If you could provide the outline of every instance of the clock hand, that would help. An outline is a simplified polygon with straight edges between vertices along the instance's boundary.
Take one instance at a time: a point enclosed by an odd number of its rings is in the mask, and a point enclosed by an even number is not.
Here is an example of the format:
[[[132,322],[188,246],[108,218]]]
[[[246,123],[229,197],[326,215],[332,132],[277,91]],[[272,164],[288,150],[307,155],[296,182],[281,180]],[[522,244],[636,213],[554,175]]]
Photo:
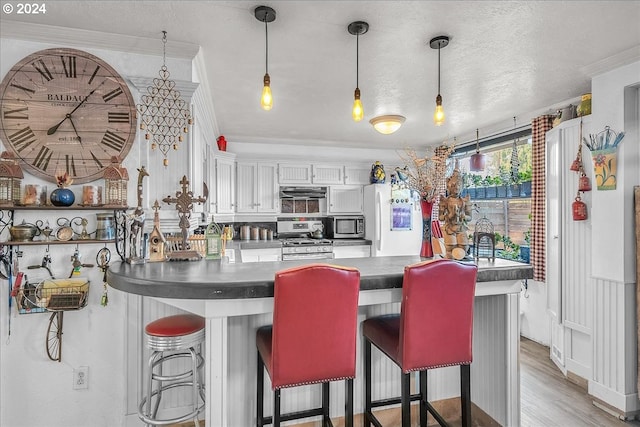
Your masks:
[[[96,87],[73,109],[69,114],[68,112],[68,116],[70,116],[87,101],[88,98],[96,91],[98,87]]]
[[[75,126],[74,122],[73,122],[70,114],[68,114],[67,117],[68,118],[75,133],[81,146],[82,146],[82,140]]]
[[[59,127],[66,119],[70,117],[70,115],[66,115],[60,122],[55,125],[51,127],[47,130],[47,135],[51,135],[55,133]]]
[[[47,132],[47,135],[51,135],[55,133],[59,127],[67,118],[71,120],[71,115],[81,106],[82,106],[91,95],[96,91],[98,87],[96,87],[69,113],[58,123],[55,125],[49,128]],[[72,126],[76,129],[72,122]],[[76,130],[76,134],[77,136],[77,132]]]

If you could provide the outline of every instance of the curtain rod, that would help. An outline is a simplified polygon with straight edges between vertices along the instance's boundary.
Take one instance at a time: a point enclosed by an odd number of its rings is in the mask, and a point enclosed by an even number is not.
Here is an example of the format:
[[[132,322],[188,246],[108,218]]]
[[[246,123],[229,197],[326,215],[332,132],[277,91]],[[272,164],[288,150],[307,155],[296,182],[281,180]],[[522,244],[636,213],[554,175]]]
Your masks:
[[[531,124],[526,124],[526,125],[496,133],[492,135],[478,139],[479,148],[484,148],[510,140],[526,136],[531,135]],[[468,153],[476,150],[476,140],[472,140],[460,145],[456,146],[452,156],[454,156]]]

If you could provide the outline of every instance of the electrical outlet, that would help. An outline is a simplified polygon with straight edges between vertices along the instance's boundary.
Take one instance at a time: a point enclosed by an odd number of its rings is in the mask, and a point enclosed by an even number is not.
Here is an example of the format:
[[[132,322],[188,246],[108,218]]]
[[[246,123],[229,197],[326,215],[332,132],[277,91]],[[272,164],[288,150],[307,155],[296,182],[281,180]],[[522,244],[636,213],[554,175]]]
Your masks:
[[[88,389],[89,375],[88,377],[89,371],[89,367],[85,366],[81,366],[73,370],[73,389]]]

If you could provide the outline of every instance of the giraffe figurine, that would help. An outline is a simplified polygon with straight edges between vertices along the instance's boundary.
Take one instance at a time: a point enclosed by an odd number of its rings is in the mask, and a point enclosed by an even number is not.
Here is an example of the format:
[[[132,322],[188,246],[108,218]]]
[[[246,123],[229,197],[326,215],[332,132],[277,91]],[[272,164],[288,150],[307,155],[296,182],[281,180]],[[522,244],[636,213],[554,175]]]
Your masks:
[[[141,252],[141,244],[145,218],[145,213],[142,206],[143,182],[144,177],[149,176],[149,175],[144,166],[138,169],[137,192],[137,206],[133,213],[130,217],[131,221],[130,230],[130,256],[126,261],[132,264],[137,264],[146,262],[144,256]]]

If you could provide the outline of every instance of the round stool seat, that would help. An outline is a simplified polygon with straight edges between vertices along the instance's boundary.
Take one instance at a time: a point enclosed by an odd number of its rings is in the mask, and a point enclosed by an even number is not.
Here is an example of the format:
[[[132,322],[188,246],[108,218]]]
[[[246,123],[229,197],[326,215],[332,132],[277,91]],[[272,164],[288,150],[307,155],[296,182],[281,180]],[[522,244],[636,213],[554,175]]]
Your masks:
[[[188,314],[182,314],[162,318],[149,323],[145,328],[146,334],[159,337],[171,337],[187,335],[197,332],[205,327],[205,319],[199,316]]]
[[[190,314],[182,314],[161,318],[146,325],[145,330],[148,348],[152,351],[148,361],[147,394],[140,403],[138,409],[138,417],[148,425],[160,426],[179,423],[192,419],[198,426],[198,415],[204,410],[205,402],[204,385],[199,371],[204,363],[200,350],[201,345],[205,338],[205,319],[199,316]],[[191,387],[192,408],[188,413],[174,418],[158,418],[158,411],[163,392],[178,387]],[[167,374],[163,374],[163,364],[172,360],[184,358],[190,360],[190,368]],[[153,390],[153,381],[158,382],[158,387]],[[155,402],[152,409],[152,398]]]

